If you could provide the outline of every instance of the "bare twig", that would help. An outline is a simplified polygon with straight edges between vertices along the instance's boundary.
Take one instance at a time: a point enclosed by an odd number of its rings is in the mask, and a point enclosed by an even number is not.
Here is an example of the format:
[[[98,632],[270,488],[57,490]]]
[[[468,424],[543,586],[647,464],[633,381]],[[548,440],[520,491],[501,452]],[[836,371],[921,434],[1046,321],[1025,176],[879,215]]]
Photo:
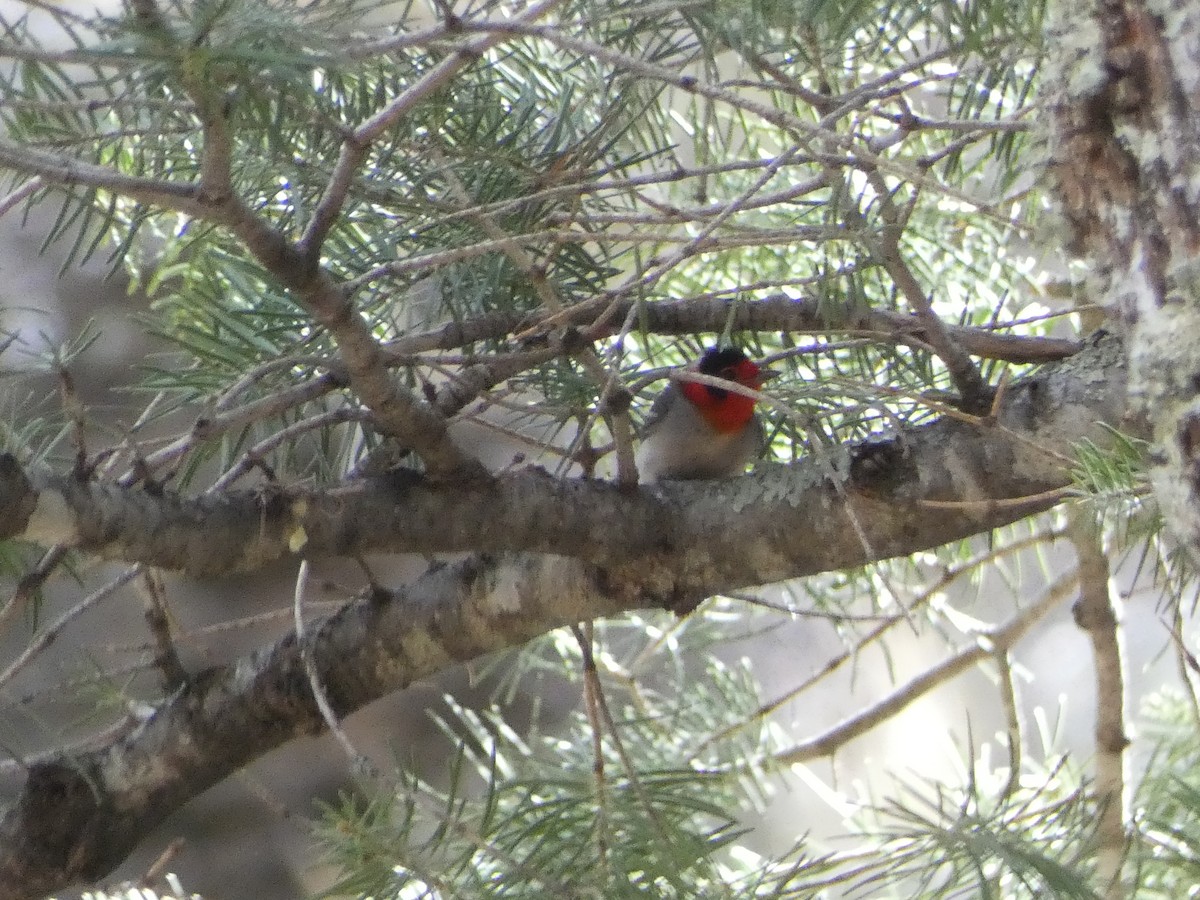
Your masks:
[[[138,576],[142,570],[141,563],[131,566],[99,588],[83,598],[37,634],[17,657],[0,675],[0,686],[7,684],[39,653],[55,640],[64,628],[86,611]]]
[[[275,431],[268,437],[248,449],[237,462],[213,483],[206,493],[212,495],[225,490],[260,463],[268,454],[302,434],[334,425],[350,422],[365,422],[371,419],[368,411],[352,407],[340,407],[331,411],[306,418]]]
[[[433,270],[457,262],[507,250],[518,242],[567,244],[668,245],[681,247],[674,254],[682,259],[704,253],[715,253],[740,247],[789,246],[801,239],[816,240],[847,239],[847,233],[834,227],[812,226],[773,229],[748,226],[733,228],[722,234],[707,233],[702,237],[697,237],[671,225],[655,230],[640,228],[585,231],[565,224],[558,227],[474,242],[469,245],[431,252],[387,263],[345,283],[343,287],[348,293],[385,277]],[[620,285],[602,293],[603,302],[598,309],[621,299],[643,284],[644,276],[656,282],[663,276],[650,274],[645,270],[632,275]]]
[[[0,217],[2,217],[12,209],[44,187],[44,180],[40,177],[33,177],[11,192],[6,196],[0,199]]]
[[[962,501],[944,501],[920,498],[916,501],[920,506],[933,509],[962,510],[976,509],[982,511],[1011,507],[1022,507],[1027,506],[1031,509],[1056,504],[1077,492],[1075,488],[1059,488],[1021,497]]]
[[[884,230],[879,249],[879,259],[924,326],[924,338],[933,348],[938,357],[945,365],[960,394],[964,411],[983,412],[991,407],[992,393],[977,367],[966,352],[951,336],[946,326],[934,311],[928,295],[920,285],[905,260],[899,246],[899,227],[889,224]]]
[[[1023,737],[1024,731],[1020,706],[1018,702],[1015,678],[1010,652],[1006,649],[997,653],[994,658],[997,668],[999,693],[1006,720],[1006,733],[1009,755],[1009,774],[1003,792],[1004,797],[1011,796],[1020,784],[1023,755]]]
[[[1188,647],[1184,635],[1184,622],[1179,603],[1172,603],[1170,607],[1170,621],[1162,621],[1175,647],[1175,659],[1193,727],[1200,732],[1200,697],[1197,693],[1195,678],[1200,675],[1200,662]]]
[[[593,765],[593,778],[596,801],[596,818],[594,831],[601,870],[607,877],[609,868],[608,847],[608,789],[605,773],[603,733],[604,728],[599,709],[599,696],[603,689],[598,674],[593,653],[594,628],[591,622],[585,622],[583,627],[572,626],[572,631],[581,650],[583,665],[583,687],[586,713],[591,731],[594,760]]]
[[[345,375],[328,373],[307,380],[293,387],[276,391],[265,397],[211,416],[202,416],[195,422],[191,431],[143,458],[140,462],[146,470],[153,471],[178,460],[204,441],[211,440],[231,430],[278,415],[304,403],[318,398],[345,385]],[[130,485],[138,480],[137,470],[130,470],[117,479],[120,485]]]
[[[139,886],[145,889],[152,887],[166,871],[183,850],[186,845],[186,840],[180,836],[171,841],[163,851],[147,869],[139,881]]]
[[[830,755],[846,744],[896,715],[913,702],[930,691],[999,652],[1007,650],[1074,590],[1078,580],[1078,573],[1072,572],[1049,586],[1039,601],[1019,613],[1002,627],[983,631],[968,645],[911,680],[881,700],[861,710],[823,733],[803,741],[776,755],[776,760],[784,764],[802,763]]]
[[[1102,536],[1090,507],[1078,503],[1070,509],[1068,536],[1077,554],[1079,574],[1079,598],[1072,609],[1077,626],[1086,633],[1092,644],[1096,683],[1095,762],[1094,794],[1097,805],[1096,839],[1097,845],[1097,886],[1105,900],[1124,900],[1128,893],[1121,877],[1127,846],[1126,750],[1130,743],[1124,728],[1125,691],[1119,618],[1110,586],[1110,567],[1102,545]]]
[[[145,568],[141,580],[145,611],[145,619],[153,640],[155,649],[153,665],[159,670],[164,693],[169,694],[184,684],[189,676],[179,657],[172,635],[165,594],[165,585],[160,574],[152,568]]]
[[[846,663],[857,658],[871,645],[881,640],[893,627],[907,620],[902,615],[888,618],[856,641],[853,648],[839,654],[826,662],[822,668],[797,686],[759,707],[746,721],[755,721],[774,713],[823,680],[836,672]],[[947,587],[959,579],[1005,556],[1057,538],[1059,533],[1036,533],[1006,545],[995,547],[943,573],[937,580],[908,603],[909,614],[917,612],[935,597],[944,593]],[[719,732],[701,745],[700,750],[736,732],[742,725],[738,724]]]
[[[466,42],[411,85],[383,109],[372,116],[347,135],[325,190],[299,244],[300,251],[314,264],[319,258],[322,245],[343,207],[356,173],[365,160],[373,142],[426,98],[446,85],[462,70],[473,63],[486,51],[510,38],[507,34],[494,32]],[[513,19],[514,23],[530,24],[562,4],[565,0],[541,0]]]
[[[366,755],[358,751],[345,732],[328,698],[315,662],[311,642],[305,631],[304,607],[309,577],[309,564],[307,559],[302,559],[297,574],[293,599],[293,615],[296,639],[314,700],[323,720],[349,759],[355,772],[374,776],[378,774],[376,768]]]
[[[68,186],[82,186],[110,191],[143,203],[202,217],[209,210],[195,185],[177,183],[153,178],[124,175],[108,167],[82,162],[60,154],[25,147],[0,139],[0,167],[41,176],[45,182]]]
[[[2,633],[10,617],[27,604],[65,558],[69,549],[62,545],[54,545],[48,549],[36,567],[22,576],[10,598],[0,610],[0,633]]]
[[[77,478],[84,479],[90,477],[87,461],[86,426],[86,408],[80,399],[68,366],[60,359],[56,366],[60,401],[65,420],[70,423],[72,440],[75,456],[74,473]]]
[[[659,839],[667,846],[672,846],[673,842],[639,776],[635,762],[629,754],[625,746],[603,690],[598,690],[593,696],[595,701],[596,709],[612,741],[614,749],[621,761],[625,776]],[[577,632],[577,639],[584,638],[583,632]],[[591,652],[590,643],[587,652]]]

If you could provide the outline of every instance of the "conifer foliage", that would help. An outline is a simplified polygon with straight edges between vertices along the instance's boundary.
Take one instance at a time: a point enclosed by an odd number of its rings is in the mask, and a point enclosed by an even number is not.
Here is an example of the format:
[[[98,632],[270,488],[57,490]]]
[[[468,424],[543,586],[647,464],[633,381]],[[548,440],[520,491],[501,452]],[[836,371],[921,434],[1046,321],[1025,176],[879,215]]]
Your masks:
[[[0,746],[0,900],[34,897],[111,877],[165,816],[281,744],[321,732],[344,751],[352,789],[311,811],[322,891],[354,897],[1183,897],[1200,865],[1192,616],[1195,466],[1193,308],[1195,111],[1188,48],[1200,37],[1198,14],[1137,6],[1060,12],[1039,1],[432,0],[125,0],[92,12],[75,3],[25,0],[0,4],[0,217],[23,217],[66,271],[100,260],[129,293],[121,311],[155,350],[129,367],[115,413],[94,403],[80,379],[105,330],[94,322],[61,339],[14,326],[5,333],[0,468]],[[757,398],[768,424],[765,459],[739,479],[639,486],[633,451],[652,398],[682,365],[716,344],[735,344],[779,373]],[[488,702],[450,697],[430,716],[444,737],[443,771],[367,755],[344,728],[347,715],[462,663],[481,673]],[[1070,659],[1089,724],[1069,735],[1051,724],[1059,712],[1029,697]],[[1178,671],[1149,683],[1123,661],[1125,630],[1155,637],[1137,664],[1174,657]],[[114,638],[79,625],[101,610],[136,610],[138,635]],[[1029,649],[1070,611],[1075,644],[1052,660]],[[287,581],[288,603],[246,612],[267,571]],[[206,623],[181,607],[196,584],[222,600]],[[824,811],[766,827],[787,795]],[[919,712],[937,698],[945,734],[923,734]],[[336,560],[362,564],[333,588],[321,573]],[[935,773],[903,766],[935,751],[948,759]],[[90,713],[84,725],[54,708],[66,698]],[[171,854],[147,878],[162,887]]]

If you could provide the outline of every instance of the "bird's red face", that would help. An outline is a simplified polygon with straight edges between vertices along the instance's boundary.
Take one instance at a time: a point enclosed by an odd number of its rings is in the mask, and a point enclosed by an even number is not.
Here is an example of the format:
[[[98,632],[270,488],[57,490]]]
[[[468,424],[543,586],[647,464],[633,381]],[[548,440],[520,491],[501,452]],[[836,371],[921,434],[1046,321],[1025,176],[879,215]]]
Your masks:
[[[753,417],[755,403],[754,399],[728,390],[684,379],[679,386],[683,394],[718,432],[726,433],[741,430]],[[714,348],[706,352],[696,367],[700,373],[732,381],[757,391],[762,386],[763,378],[761,368],[739,350],[730,348],[721,350]]]

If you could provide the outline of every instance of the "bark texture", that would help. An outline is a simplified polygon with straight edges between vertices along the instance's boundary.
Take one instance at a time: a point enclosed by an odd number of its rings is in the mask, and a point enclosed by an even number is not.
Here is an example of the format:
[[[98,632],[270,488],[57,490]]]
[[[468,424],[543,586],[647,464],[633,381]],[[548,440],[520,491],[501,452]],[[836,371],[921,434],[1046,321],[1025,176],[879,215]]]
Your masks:
[[[521,643],[554,627],[643,607],[688,608],[711,594],[917,552],[1008,523],[1057,502],[1069,480],[1072,445],[1086,437],[1103,446],[1124,412],[1124,355],[1119,340],[1100,333],[1078,354],[1009,387],[997,417],[976,423],[948,418],[846,452],[839,459],[811,459],[722,482],[667,484],[626,491],[598,481],[557,481],[537,471],[455,485],[416,480],[364,481],[326,492],[238,493],[198,499],[23,470],[12,457],[0,459],[0,517],[4,536],[70,543],[94,554],[208,575],[253,568],[298,550],[310,555],[379,551],[476,551],[463,563],[434,566],[410,588],[361,600],[308,629],[305,640],[335,713],[341,717],[450,664]],[[188,681],[137,728],[99,749],[45,759],[30,766],[21,794],[0,819],[0,900],[30,898],[111,872],[154,825],[183,803],[285,741],[323,729],[297,640],[292,637],[230,665],[212,669]]]
[[[1124,326],[1130,365],[1129,386],[1132,405],[1150,421],[1155,447],[1150,463],[1157,495],[1172,532],[1200,560],[1200,337],[1200,159],[1200,8],[1194,3],[1164,1],[1116,2],[1083,7],[1059,3],[1060,21],[1051,34],[1056,47],[1048,80],[1055,169],[1076,249],[1092,263],[1095,296],[1104,298]]]

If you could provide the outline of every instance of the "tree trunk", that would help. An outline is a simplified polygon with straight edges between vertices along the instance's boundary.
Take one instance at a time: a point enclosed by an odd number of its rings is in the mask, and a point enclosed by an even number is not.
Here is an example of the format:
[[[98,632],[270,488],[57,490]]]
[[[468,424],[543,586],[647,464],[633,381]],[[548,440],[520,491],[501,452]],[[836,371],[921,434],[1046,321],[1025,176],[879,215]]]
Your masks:
[[[1154,487],[1170,531],[1200,561],[1200,290],[1200,266],[1195,258],[1200,239],[1200,63],[1200,7],[1193,3],[1119,2],[1096,3],[1085,17],[1074,4],[1060,3],[1049,37],[1055,49],[1047,80],[1053,146],[1052,167],[1058,178],[1062,202],[1073,232],[1073,248],[1091,262],[1094,288],[1089,294],[1103,300],[1126,334],[1131,409],[1147,418],[1154,443],[1150,464]]]

